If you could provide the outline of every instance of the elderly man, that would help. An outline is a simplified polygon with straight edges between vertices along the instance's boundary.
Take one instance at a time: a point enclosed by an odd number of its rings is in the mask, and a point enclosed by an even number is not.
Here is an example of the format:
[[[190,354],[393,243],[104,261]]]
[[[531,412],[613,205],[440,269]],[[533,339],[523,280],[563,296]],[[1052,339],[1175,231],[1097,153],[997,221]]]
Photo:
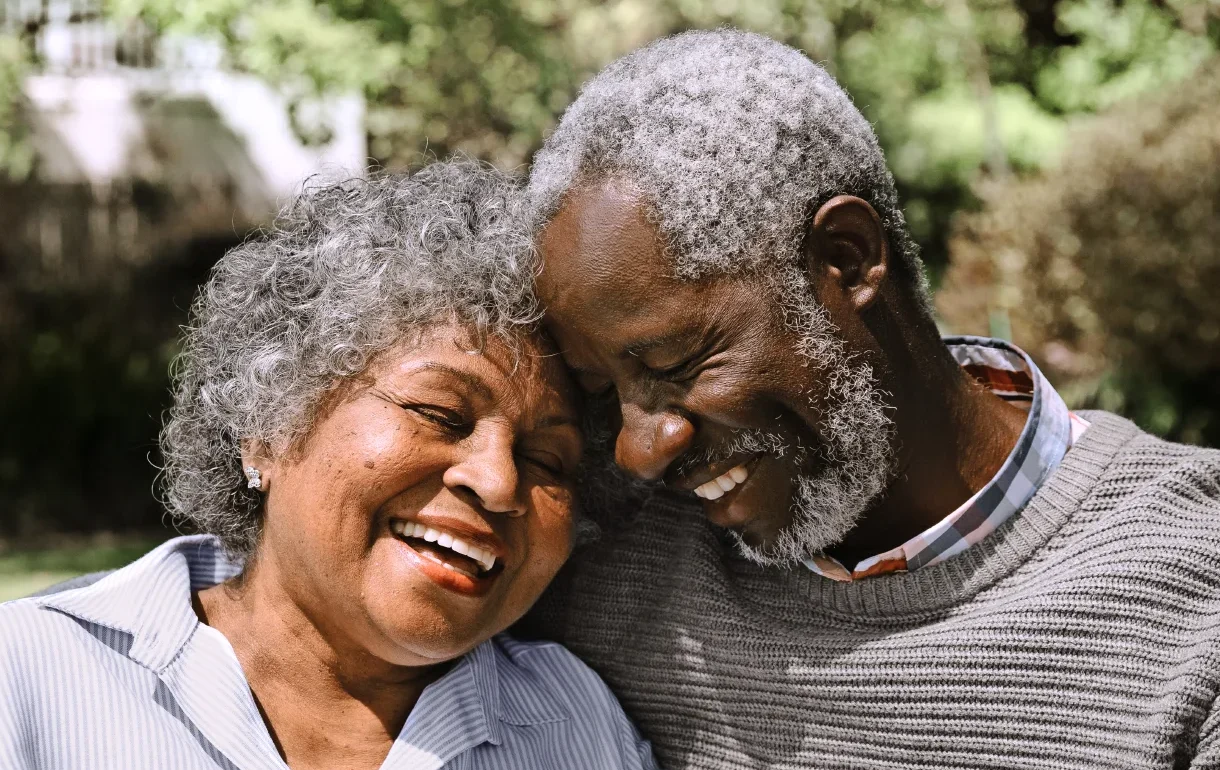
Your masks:
[[[796,50],[756,35],[721,29],[662,40],[617,61],[588,83],[535,160],[529,188],[543,219],[539,287],[550,329],[586,391],[618,399],[616,458],[621,468],[663,487],[584,553],[536,613],[542,631],[567,643],[608,680],[668,767],[1218,767],[1220,752],[1220,452],[1166,443],[1107,413],[1073,414],[1025,353],[997,339],[938,337],[918,256],[907,233],[892,180],[870,126],[828,74]]]

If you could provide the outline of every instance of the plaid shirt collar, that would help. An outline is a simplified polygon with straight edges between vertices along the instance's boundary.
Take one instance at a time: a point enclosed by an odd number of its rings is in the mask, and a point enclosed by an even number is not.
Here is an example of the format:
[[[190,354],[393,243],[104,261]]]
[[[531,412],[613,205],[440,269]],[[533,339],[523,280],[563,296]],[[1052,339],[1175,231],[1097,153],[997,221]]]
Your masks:
[[[972,497],[938,523],[898,547],[862,560],[851,571],[832,557],[818,555],[804,561],[813,572],[833,580],[847,582],[886,573],[913,570],[950,558],[984,539],[1010,517],[1021,510],[1055,468],[1088,423],[1071,412],[1028,355],[1016,347],[1001,340],[979,337],[947,337],[944,341],[960,366],[1001,398],[1025,406],[1030,414],[1016,445],[996,475]]]

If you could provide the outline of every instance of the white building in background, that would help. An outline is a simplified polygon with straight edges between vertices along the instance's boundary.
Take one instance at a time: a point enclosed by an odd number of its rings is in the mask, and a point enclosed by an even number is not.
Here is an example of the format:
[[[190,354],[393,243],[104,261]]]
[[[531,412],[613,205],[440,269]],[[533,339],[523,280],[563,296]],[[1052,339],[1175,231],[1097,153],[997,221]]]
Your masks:
[[[118,260],[130,263],[162,258],[198,241],[231,242],[272,218],[280,203],[312,175],[345,176],[362,173],[367,165],[363,101],[355,95],[291,107],[282,95],[257,78],[227,70],[219,45],[195,38],[155,38],[138,21],[121,28],[100,16],[100,0],[0,0],[0,30],[21,35],[34,54],[36,66],[24,84],[25,120],[36,159],[32,178],[19,184],[0,184],[0,231],[8,235],[0,244],[0,266],[35,268],[39,273],[86,278]]]

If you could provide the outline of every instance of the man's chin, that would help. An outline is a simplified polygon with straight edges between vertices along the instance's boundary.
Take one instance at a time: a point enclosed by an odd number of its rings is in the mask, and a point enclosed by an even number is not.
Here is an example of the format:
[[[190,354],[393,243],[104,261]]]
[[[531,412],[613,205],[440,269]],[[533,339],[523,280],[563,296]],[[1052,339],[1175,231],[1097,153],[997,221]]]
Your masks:
[[[808,499],[799,499],[793,502],[788,520],[767,530],[755,524],[728,530],[741,557],[761,566],[772,567],[792,567],[843,542],[859,521],[867,504],[865,500],[857,501],[856,505],[841,505],[831,508],[816,506]]]
[[[804,557],[797,558],[794,552],[784,546],[778,538],[763,540],[751,539],[737,530],[728,530],[739,555],[748,561],[763,567],[777,567],[784,568],[794,566],[800,563]]]

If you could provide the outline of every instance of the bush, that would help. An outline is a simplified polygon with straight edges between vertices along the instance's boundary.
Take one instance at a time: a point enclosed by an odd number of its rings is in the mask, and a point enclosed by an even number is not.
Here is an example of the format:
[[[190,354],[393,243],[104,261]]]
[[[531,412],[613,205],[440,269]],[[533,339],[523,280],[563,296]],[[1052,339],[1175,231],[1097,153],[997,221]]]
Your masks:
[[[940,312],[949,330],[972,333],[1005,333],[1031,353],[1074,405],[1108,408],[1128,414],[1150,430],[1180,440],[1220,446],[1220,63],[1214,59],[1172,92],[1127,103],[1074,127],[1059,165],[1037,176],[982,186],[982,211],[959,218],[950,242],[951,265],[937,300]]]
[[[187,309],[197,287],[231,240],[200,240],[144,264],[115,264],[99,277],[87,281],[51,280],[46,274],[22,272],[13,253],[0,253],[0,434],[0,539],[36,537],[48,532],[153,531],[162,527],[164,512],[153,491],[159,461],[156,440],[162,413],[170,404],[169,362],[176,350],[177,328],[187,320]]]

